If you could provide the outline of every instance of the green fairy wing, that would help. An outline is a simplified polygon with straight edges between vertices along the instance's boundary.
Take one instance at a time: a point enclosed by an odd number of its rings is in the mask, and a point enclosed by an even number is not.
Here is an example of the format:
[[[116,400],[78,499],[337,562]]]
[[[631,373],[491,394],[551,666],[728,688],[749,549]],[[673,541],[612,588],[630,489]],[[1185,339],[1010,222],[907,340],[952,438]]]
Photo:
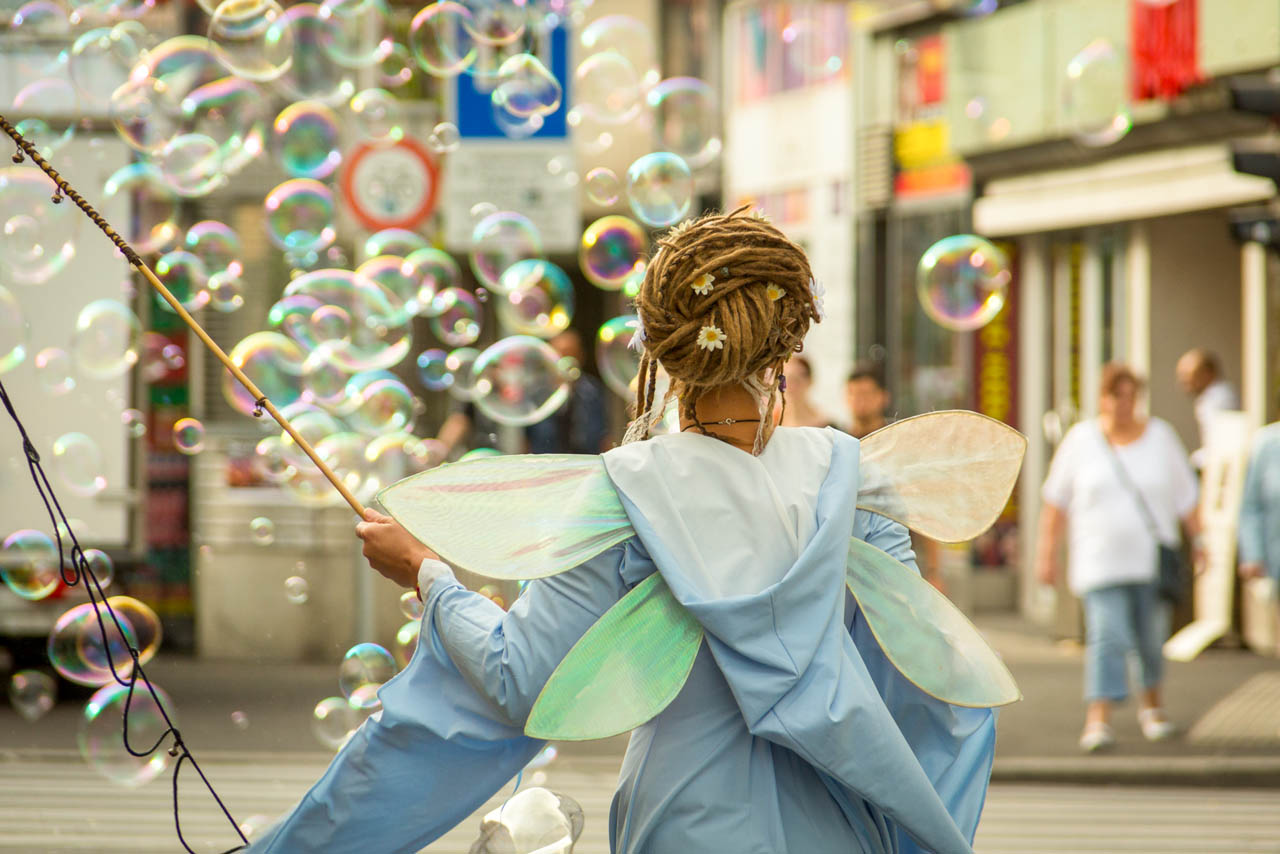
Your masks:
[[[377,501],[405,528],[453,566],[495,579],[530,579],[554,575],[575,567],[634,534],[600,457],[583,455],[526,455],[474,459],[443,466],[408,477],[378,492]]]
[[[883,551],[857,538],[851,540],[847,568],[847,583],[881,649],[904,677],[934,698],[959,706],[982,708],[1006,705],[1022,698],[1011,673],[970,621],[944,596],[913,571]]]
[[[901,420],[866,437],[861,443],[860,460],[862,479],[858,495],[858,507],[887,516],[928,537],[944,542],[962,542],[978,536],[995,522],[1007,504],[1018,475],[1028,440],[1006,424],[977,413],[957,410],[930,413]]]
[[[677,602],[659,573],[654,572],[608,610],[578,641],[554,671],[537,698],[524,729],[527,736],[549,740],[592,740],[624,733],[652,719],[674,699],[687,681],[704,634],[698,621]]]

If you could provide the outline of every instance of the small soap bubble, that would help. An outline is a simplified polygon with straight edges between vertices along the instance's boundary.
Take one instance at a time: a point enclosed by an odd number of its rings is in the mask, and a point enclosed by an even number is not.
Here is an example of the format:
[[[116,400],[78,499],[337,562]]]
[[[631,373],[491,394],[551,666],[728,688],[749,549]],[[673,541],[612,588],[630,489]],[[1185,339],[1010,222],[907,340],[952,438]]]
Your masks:
[[[938,325],[954,331],[972,331],[986,325],[1003,309],[1011,276],[1007,258],[1002,251],[985,239],[974,235],[961,234],[944,238],[929,248],[921,258],[917,268],[916,291],[923,310]]]
[[[452,122],[439,122],[433,129],[428,137],[428,146],[437,153],[450,153],[459,149],[461,137],[458,128]]]
[[[10,678],[7,691],[9,700],[15,711],[28,721],[33,722],[44,716],[54,707],[56,698],[56,684],[53,678],[44,672],[33,670],[24,670],[14,673]]]
[[[333,192],[321,182],[308,178],[294,178],[279,185],[270,191],[264,201],[268,235],[274,244],[282,249],[295,253],[320,251],[331,245],[336,238]]]
[[[591,283],[602,289],[613,291],[621,289],[631,276],[643,268],[645,254],[648,250],[648,240],[643,228],[632,219],[619,215],[610,215],[601,218],[590,224],[583,232],[579,249],[579,262],[581,271]]]
[[[199,420],[187,417],[175,422],[172,432],[174,446],[180,452],[187,455],[194,455],[203,450],[205,438],[205,427]]]
[[[419,639],[421,627],[421,617],[412,619],[401,626],[396,635],[395,654],[397,664],[402,668],[406,667],[413,656]]]
[[[621,194],[621,184],[616,174],[606,167],[596,167],[588,172],[585,179],[585,185],[587,196],[591,201],[601,205],[611,205],[617,202]]]
[[[240,730],[246,730],[249,726],[249,719],[247,713],[237,710],[232,712],[230,716],[233,726]]]
[[[43,532],[31,529],[20,529],[8,535],[0,546],[0,578],[9,589],[22,598],[33,601],[43,599],[53,593],[58,587],[61,581],[58,551],[52,539]]]
[[[665,79],[646,93],[647,103],[653,111],[657,141],[663,150],[681,156],[691,169],[699,169],[713,162],[722,151],[720,115],[715,91],[704,81],[688,77]]]
[[[375,643],[360,643],[347,650],[339,669],[339,687],[344,697],[350,697],[353,691],[364,685],[381,685],[393,677],[396,671],[395,660],[386,649]]]
[[[628,401],[635,397],[635,391],[632,386],[637,377],[640,358],[639,349],[631,345],[638,326],[637,315],[629,314],[610,319],[599,327],[596,340],[596,364],[602,378],[610,389]]]
[[[78,314],[72,341],[72,347],[78,371],[83,375],[97,379],[109,379],[123,375],[138,362],[141,337],[141,324],[132,310],[120,301],[109,299],[100,299],[89,303]]]
[[[60,396],[71,392],[77,385],[72,373],[72,361],[70,356],[63,348],[49,347],[43,349],[36,354],[34,361],[37,377],[43,389],[52,396]]]
[[[306,603],[309,597],[309,585],[305,578],[295,575],[286,579],[284,583],[286,600],[293,604],[302,604]]]
[[[1129,104],[1129,73],[1126,61],[1104,37],[1091,42],[1071,59],[1067,65],[1061,96],[1063,118],[1068,130],[1080,144],[1090,147],[1103,147],[1116,143],[1130,131],[1133,125]]]
[[[494,106],[520,119],[549,115],[559,108],[564,91],[553,73],[536,57],[527,53],[519,53],[508,58],[501,64],[497,76],[497,84],[491,95]]]
[[[263,546],[271,545],[275,540],[275,524],[271,519],[264,517],[257,517],[250,521],[249,527],[251,539],[255,544]]]
[[[422,352],[416,359],[419,378],[425,388],[431,391],[442,391],[448,389],[454,379],[447,366],[447,359],[448,355],[445,350],[433,348]]]
[[[124,410],[121,414],[121,422],[124,426],[129,434],[133,438],[141,438],[146,435],[147,429],[146,418],[143,412],[134,408],[130,408]]]
[[[320,701],[313,710],[312,729],[313,733],[322,744],[335,751],[342,747],[352,735],[358,724],[358,718],[345,697],[329,697]]]
[[[498,316],[511,333],[550,338],[568,328],[574,312],[574,297],[573,286],[567,274],[557,265],[541,259],[526,259],[509,266],[500,279],[505,298],[497,303]]]
[[[424,612],[424,603],[420,600],[417,591],[405,591],[400,598],[400,610],[405,617],[411,620],[417,620],[421,618]]]
[[[210,297],[210,305],[217,311],[224,313],[230,313],[238,310],[245,304],[243,281],[236,275],[226,271],[210,275],[206,289]]]
[[[492,344],[477,357],[472,367],[476,405],[489,417],[501,424],[515,426],[525,426],[539,422],[563,405],[569,394],[569,378],[563,375],[559,363],[560,355],[543,340],[529,336],[510,336]]]
[[[690,210],[694,189],[692,174],[688,165],[681,156],[668,152],[655,152],[640,157],[628,168],[626,186],[628,201],[637,218],[650,226],[661,227],[672,225],[684,218]]]
[[[107,481],[104,473],[104,460],[100,449],[95,441],[87,435],[79,432],[70,432],[62,435],[55,440],[52,446],[53,456],[53,467],[61,483],[77,495],[91,497],[99,494],[107,487]]]
[[[439,0],[422,7],[410,22],[409,47],[419,66],[433,76],[444,78],[454,76],[470,67],[475,61],[477,54],[475,42],[470,32],[475,26],[472,14],[466,6],[452,0]]]
[[[469,258],[472,270],[483,286],[501,292],[500,277],[505,270],[517,261],[541,256],[543,247],[541,237],[536,227],[528,217],[513,211],[498,211],[482,218],[473,228],[472,243]]]
[[[405,135],[403,109],[399,101],[390,93],[380,88],[370,88],[362,91],[353,96],[348,105],[356,128],[366,138],[381,142],[393,142],[402,139]]]
[[[114,578],[114,562],[108,554],[96,548],[84,549],[84,558],[92,575],[97,581],[99,587],[106,588],[110,586]]]

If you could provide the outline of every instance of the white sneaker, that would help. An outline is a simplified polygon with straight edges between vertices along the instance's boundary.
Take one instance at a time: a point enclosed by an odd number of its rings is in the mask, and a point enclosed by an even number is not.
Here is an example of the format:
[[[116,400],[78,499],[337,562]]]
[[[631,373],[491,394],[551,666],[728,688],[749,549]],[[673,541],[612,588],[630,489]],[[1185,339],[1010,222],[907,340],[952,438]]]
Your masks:
[[[1153,742],[1167,740],[1177,733],[1177,726],[1168,720],[1163,710],[1157,707],[1140,709],[1138,713],[1138,720],[1142,733],[1147,740]]]
[[[1092,753],[1113,747],[1116,743],[1112,728],[1108,724],[1100,723],[1093,723],[1086,726],[1079,739],[1079,746],[1085,753]]]

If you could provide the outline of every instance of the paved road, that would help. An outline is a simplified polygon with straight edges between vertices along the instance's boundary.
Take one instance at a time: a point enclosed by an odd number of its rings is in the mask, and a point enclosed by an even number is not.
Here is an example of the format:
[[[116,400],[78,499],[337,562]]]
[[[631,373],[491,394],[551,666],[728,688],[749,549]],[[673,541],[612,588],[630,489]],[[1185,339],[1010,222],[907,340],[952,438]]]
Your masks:
[[[1244,789],[1010,785],[993,785],[975,849],[981,854],[1217,854],[1280,853],[1280,792]],[[10,751],[0,754],[0,852],[86,852],[143,854],[179,851],[173,832],[167,778],[133,791],[101,783],[71,751]],[[288,808],[324,767],[324,757],[317,754],[246,754],[216,753],[205,758],[205,767],[239,819],[273,816]],[[577,850],[581,854],[607,853],[607,810],[617,763],[613,757],[563,757],[547,767],[545,784],[580,800],[588,820]],[[195,779],[184,779],[184,826],[197,852],[221,851],[233,844],[230,832],[199,795]],[[426,850],[432,854],[464,854],[474,839],[478,820],[470,820]]]

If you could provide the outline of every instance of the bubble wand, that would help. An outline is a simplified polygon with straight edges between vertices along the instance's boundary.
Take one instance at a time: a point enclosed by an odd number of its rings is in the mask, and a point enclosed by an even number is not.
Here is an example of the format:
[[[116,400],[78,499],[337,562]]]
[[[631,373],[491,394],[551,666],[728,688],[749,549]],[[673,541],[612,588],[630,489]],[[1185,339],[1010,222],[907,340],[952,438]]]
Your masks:
[[[128,243],[52,166],[36,149],[4,116],[0,114],[0,128],[18,145],[18,150],[12,157],[13,162],[22,163],[28,156],[55,184],[52,203],[61,203],[64,196],[71,199],[116,246],[126,259],[147,281],[255,400],[255,417],[261,417],[264,411],[271,416],[314,463],[358,516],[363,517],[365,508],[291,423],[209,335]]]

